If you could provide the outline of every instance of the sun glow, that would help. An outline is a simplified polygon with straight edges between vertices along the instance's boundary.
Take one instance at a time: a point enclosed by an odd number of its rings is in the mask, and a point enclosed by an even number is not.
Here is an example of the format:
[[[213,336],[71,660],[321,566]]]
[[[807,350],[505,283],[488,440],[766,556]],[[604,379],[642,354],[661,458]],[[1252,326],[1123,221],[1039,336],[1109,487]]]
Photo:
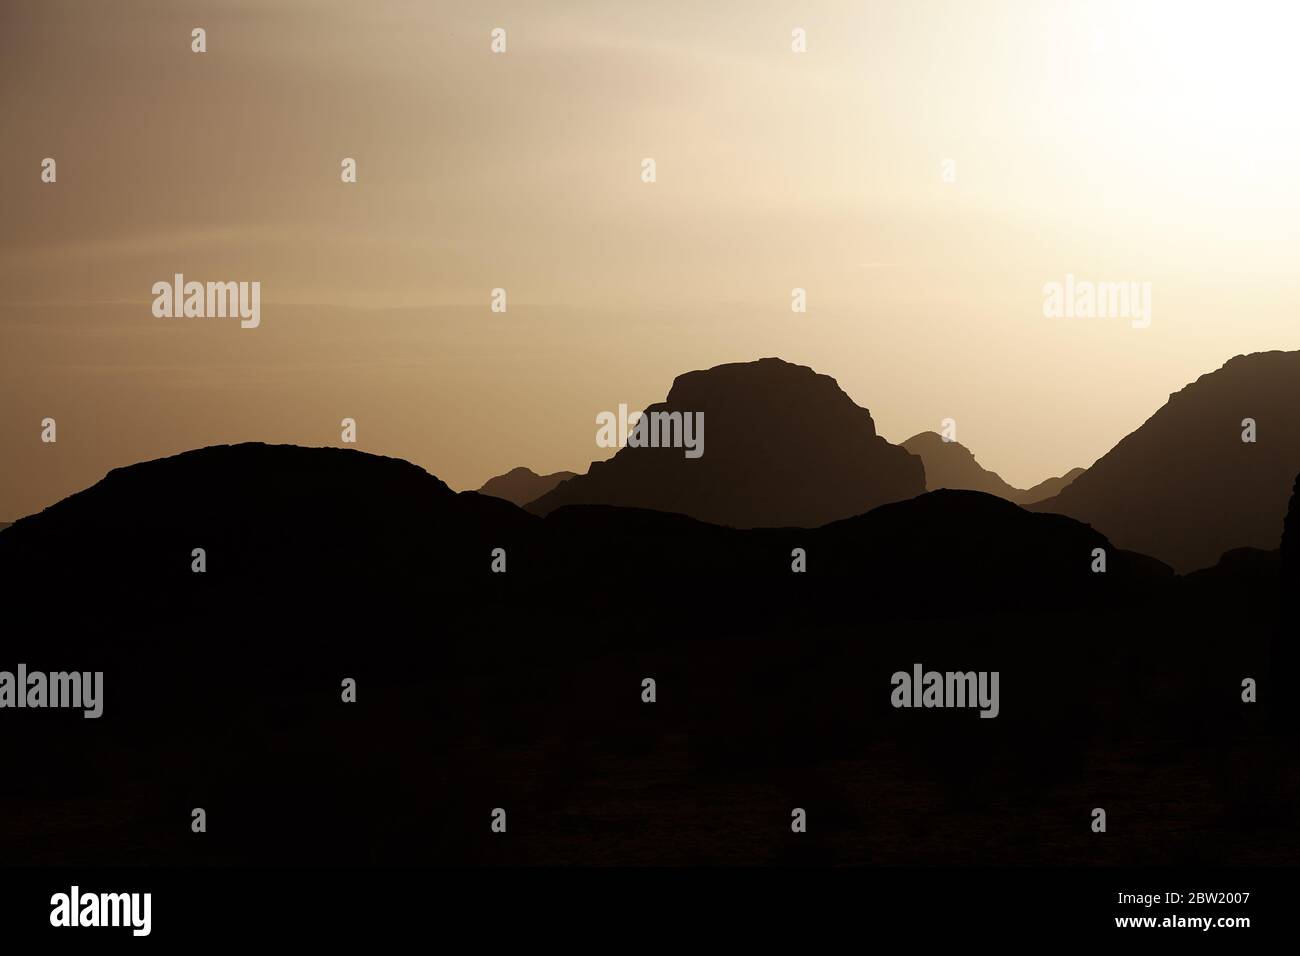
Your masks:
[[[1279,1],[1249,3],[1148,3],[1078,4],[1065,9],[1053,33],[1053,96],[1065,126],[1059,131],[1102,153],[1104,168],[1128,173],[1106,179],[1147,196],[1190,203],[1202,218],[1208,207],[1223,217],[1216,227],[1268,233],[1268,238],[1294,237],[1294,220],[1278,215],[1297,208],[1299,192],[1292,185],[1300,165],[1300,114],[1294,99],[1300,84],[1300,58],[1295,57],[1294,41],[1300,30],[1300,4]]]

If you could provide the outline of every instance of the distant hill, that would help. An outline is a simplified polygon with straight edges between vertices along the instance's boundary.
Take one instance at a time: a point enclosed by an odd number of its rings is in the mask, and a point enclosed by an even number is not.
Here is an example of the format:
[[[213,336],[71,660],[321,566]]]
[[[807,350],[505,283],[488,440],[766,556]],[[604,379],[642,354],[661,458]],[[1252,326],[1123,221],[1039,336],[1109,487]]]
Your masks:
[[[645,412],[704,413],[704,454],[698,458],[686,458],[682,448],[621,448],[609,461],[593,462],[587,474],[570,479],[528,505],[529,510],[543,515],[569,504],[607,504],[685,514],[703,521],[740,528],[783,526],[813,527],[864,512],[887,502],[914,497],[926,491],[922,460],[877,435],[870,411],[855,404],[831,377],[772,357],[753,362],[729,364],[677,376],[665,402],[650,406]]]
[[[478,489],[477,493],[505,499],[519,506],[523,506],[547,493],[561,483],[575,476],[575,472],[563,471],[540,476],[527,467],[517,467],[504,474],[491,478]]]
[[[956,441],[946,442],[938,433],[928,431],[917,434],[902,443],[902,447],[921,458],[924,463],[928,490],[946,489],[979,491],[997,496],[1019,504],[1031,503],[1056,494],[1081,474],[1085,469],[1077,468],[1063,476],[1046,480],[1027,490],[1015,488],[994,472],[982,467],[969,449]]]
[[[925,431],[902,442],[902,447],[921,458],[925,466],[927,490],[947,489],[979,491],[1014,501],[1019,492],[995,473],[981,467],[970,450],[956,441],[945,441],[937,432]]]
[[[1057,495],[1033,505],[1034,509],[1065,514],[1094,525],[1119,546],[1149,554],[1184,572],[1214,565],[1225,551],[1248,547],[1267,551],[1278,548],[1291,490],[1300,462],[1300,352],[1274,351],[1238,356],[1179,391],[1148,420]],[[1243,442],[1243,420],[1250,418],[1256,423],[1256,442]]]
[[[1047,479],[1019,493],[1020,497],[1014,500],[1023,505],[1028,505],[1058,494],[1080,476],[1085,473],[1086,469],[1081,467],[1075,467],[1062,476]]]

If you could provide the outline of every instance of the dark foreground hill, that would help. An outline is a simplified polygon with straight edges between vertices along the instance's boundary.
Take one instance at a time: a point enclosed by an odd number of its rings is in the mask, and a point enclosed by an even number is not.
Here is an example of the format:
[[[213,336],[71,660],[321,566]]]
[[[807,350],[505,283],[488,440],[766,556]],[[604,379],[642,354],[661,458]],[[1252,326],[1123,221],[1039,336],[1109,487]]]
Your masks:
[[[206,448],[113,470],[97,484],[15,524],[0,539],[0,560],[11,559],[26,572],[66,573],[80,552],[90,580],[125,576],[142,584],[190,577],[194,549],[203,549],[209,572],[269,580],[326,572],[333,576],[402,574],[407,568],[458,568],[465,563],[462,551],[503,546],[526,535],[537,519],[500,500],[470,492],[457,493],[411,462],[348,450],[251,443]]]
[[[1291,496],[1285,521],[1281,549],[1283,568],[1288,584],[1300,584],[1300,476],[1297,476]]]
[[[1294,859],[1300,843],[1292,807],[1300,787],[1269,720],[1280,686],[1269,674],[1269,572],[1255,561],[1195,584],[1065,516],[1033,513],[979,492],[933,492],[813,529],[729,529],[680,515],[599,505],[560,508],[541,520],[497,499],[455,492],[411,464],[350,451],[239,444],[119,469],[99,484],[0,533],[0,597],[7,607],[3,670],[103,670],[104,716],[35,709],[1,709],[0,856],[11,862],[358,863],[1239,862]],[[999,716],[981,719],[978,708],[894,708],[892,675],[918,666],[943,672],[998,672]],[[1249,674],[1269,690],[1258,706],[1240,703],[1240,678]],[[1089,830],[1094,806],[1111,814],[1107,836]],[[790,832],[791,808],[808,811],[808,833]],[[190,831],[194,807],[207,810],[208,833]],[[491,812],[506,809],[508,833],[492,833]],[[191,571],[195,546],[206,548],[207,571]],[[341,701],[343,680],[356,680],[356,703]],[[1256,613],[1240,615],[1242,594],[1254,594]]]
[[[543,515],[569,504],[607,504],[685,514],[708,522],[742,528],[791,526],[810,527],[857,514],[887,502],[910,498],[926,491],[922,462],[878,435],[869,411],[856,405],[829,376],[773,358],[753,362],[729,364],[677,376],[665,402],[647,407],[645,414],[703,415],[703,455],[691,458],[679,447],[623,447],[609,461],[593,462],[588,473],[566,481],[528,506],[529,510]]]
[[[921,458],[925,466],[926,484],[929,490],[947,489],[981,491],[1020,504],[1028,504],[1056,495],[1083,473],[1084,469],[1076,468],[1062,476],[1048,479],[1028,489],[1014,488],[996,473],[981,466],[969,449],[955,441],[946,441],[936,432],[922,432],[903,442],[902,447]]]
[[[1056,496],[1033,505],[1034,509],[1065,514],[1098,527],[1118,545],[1155,556],[1182,572],[1210,566],[1227,550],[1244,547],[1272,550],[1279,546],[1281,522],[1300,460],[1300,352],[1273,351],[1236,357],[1171,396],[1167,404]],[[1249,418],[1254,424],[1254,442],[1243,441]]]
[[[1290,500],[1279,554],[1278,571],[1280,578],[1280,622],[1272,656],[1273,669],[1280,674],[1293,675],[1300,671],[1300,475],[1297,475]],[[1286,710],[1293,736],[1300,729],[1300,694],[1286,693]]]

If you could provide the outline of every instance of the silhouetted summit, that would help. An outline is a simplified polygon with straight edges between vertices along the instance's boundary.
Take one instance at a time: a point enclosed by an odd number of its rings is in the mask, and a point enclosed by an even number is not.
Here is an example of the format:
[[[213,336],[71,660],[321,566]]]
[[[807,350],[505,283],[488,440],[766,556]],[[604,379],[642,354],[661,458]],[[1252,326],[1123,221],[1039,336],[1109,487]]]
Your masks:
[[[1046,480],[1027,490],[1015,488],[994,472],[982,467],[968,448],[955,441],[946,442],[938,433],[927,431],[918,434],[902,443],[902,447],[923,459],[927,488],[932,491],[940,489],[971,490],[994,495],[1019,504],[1031,503],[1056,494],[1085,470],[1077,467],[1064,476]]]
[[[835,567],[836,573],[862,583],[863,593],[877,592],[879,600],[894,601],[916,613],[928,613],[931,600],[959,603],[968,609],[996,606],[1023,611],[1031,607],[1074,608],[1129,587],[1149,588],[1174,580],[1172,569],[1148,557],[1117,549],[1097,530],[1063,516],[1030,512],[1002,498],[980,492],[943,489],[911,499],[884,505],[862,515],[831,523],[812,532],[788,532],[792,541],[808,540],[811,553]],[[1103,548],[1110,557],[1106,575],[1092,571],[1093,550]],[[938,590],[931,592],[925,582],[934,582]]]
[[[902,447],[922,458],[925,468],[927,488],[931,491],[946,489],[979,491],[1012,501],[1019,491],[1007,483],[997,474],[982,467],[969,449],[955,441],[946,441],[934,431],[925,431],[902,442]]]
[[[527,467],[517,467],[504,474],[491,478],[478,489],[477,493],[505,499],[521,507],[549,492],[559,484],[575,476],[574,472],[562,471],[540,476]]]
[[[621,448],[611,460],[592,463],[589,473],[568,480],[527,507],[541,515],[567,504],[610,504],[686,514],[697,519],[734,527],[813,526],[860,513],[887,502],[913,497],[926,491],[922,461],[877,435],[869,410],[857,406],[830,377],[772,357],[753,362],[729,364],[677,376],[665,402],[650,406],[645,412],[703,413],[704,452],[700,458],[687,458],[681,448]]]
[[[46,564],[65,568],[78,552],[108,575],[126,568],[168,576],[189,571],[191,550],[204,548],[210,564],[243,574],[382,573],[411,560],[424,566],[441,554],[451,569],[465,564],[463,553],[451,554],[454,548],[501,546],[527,532],[538,520],[506,502],[471,492],[458,493],[411,462],[345,449],[247,443],[209,447],[116,469],[94,485],[16,523],[0,538],[0,559],[11,559],[27,570]]]
[[[1183,572],[1213,565],[1225,551],[1243,546],[1269,550],[1279,547],[1280,525],[1300,460],[1300,352],[1273,351],[1237,357],[1174,394],[1160,410],[1055,497],[1033,505],[1034,510],[1055,511],[1093,524],[1118,545],[1158,557]],[[1255,421],[1256,441],[1242,441],[1246,418]]]

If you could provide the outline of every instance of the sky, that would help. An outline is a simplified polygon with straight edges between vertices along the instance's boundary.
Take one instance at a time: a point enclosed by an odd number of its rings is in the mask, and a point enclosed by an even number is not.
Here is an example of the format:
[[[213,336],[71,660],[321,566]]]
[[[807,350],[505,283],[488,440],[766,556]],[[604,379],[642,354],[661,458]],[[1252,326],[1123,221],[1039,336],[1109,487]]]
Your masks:
[[[985,465],[1021,488],[1095,461],[1182,387],[1242,352],[1300,348],[1300,110],[1296,4],[1032,0],[495,2],[137,0],[131,3],[4,0],[0,23],[0,521],[36,512],[124,465],[211,444],[245,441],[341,444],[341,419],[356,420],[358,449],[410,459],[460,490],[521,464],[545,474],[610,456],[595,443],[597,413],[661,401],[678,373],[774,355],[833,376],[892,442],[955,419],[958,439]],[[186,280],[261,282],[261,323],[154,316],[154,283]],[[1150,327],[1119,317],[1047,317],[1045,285],[1075,281],[1150,283]],[[356,160],[357,182],[341,181],[343,158]],[[791,311],[794,288],[806,289],[807,312]],[[206,53],[192,52],[192,29],[206,30]],[[57,421],[57,442],[42,442],[43,419]],[[506,289],[506,312],[490,309],[495,288]],[[43,159],[56,160],[56,181],[42,182]],[[491,50],[495,28],[505,30],[505,52]]]

